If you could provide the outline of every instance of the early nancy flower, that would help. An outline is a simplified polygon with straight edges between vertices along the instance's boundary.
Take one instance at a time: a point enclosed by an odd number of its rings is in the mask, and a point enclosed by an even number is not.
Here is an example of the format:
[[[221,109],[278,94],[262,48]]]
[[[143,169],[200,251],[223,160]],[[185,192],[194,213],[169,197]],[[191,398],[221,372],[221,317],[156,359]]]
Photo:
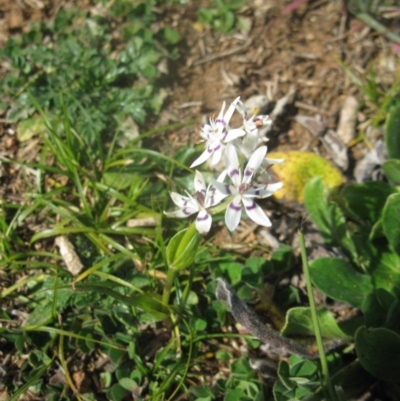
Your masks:
[[[242,116],[243,120],[243,128],[246,134],[242,141],[239,145],[235,144],[242,154],[243,154],[248,158],[257,147],[263,142],[267,141],[268,139],[264,137],[265,129],[267,129],[271,126],[272,122],[268,115],[257,115],[257,109],[253,110],[253,114],[254,115],[250,116],[243,102],[239,101],[236,106],[236,108]]]
[[[216,205],[226,196],[216,190],[213,186],[209,185],[207,189],[203,175],[198,171],[196,171],[194,181],[195,192],[193,196],[187,193],[188,196],[181,195],[175,192],[171,192],[170,194],[173,201],[180,209],[172,212],[164,212],[168,217],[184,218],[198,212],[195,223],[197,231],[202,234],[209,232],[212,222],[211,216],[207,211],[207,209]]]
[[[282,182],[266,185],[254,184],[253,181],[265,157],[267,151],[267,147],[263,146],[254,151],[250,158],[242,175],[236,150],[234,146],[229,144],[226,149],[226,156],[227,172],[233,184],[226,184],[219,182],[214,182],[215,187],[225,196],[234,196],[226,211],[225,218],[225,223],[230,231],[234,231],[237,227],[240,221],[242,212],[242,202],[247,213],[248,217],[258,224],[269,227],[272,224],[260,206],[256,204],[255,199],[270,197],[274,192],[282,187]]]
[[[209,123],[204,126],[200,135],[206,143],[206,150],[194,161],[190,167],[192,168],[201,164],[211,157],[210,166],[216,165],[220,161],[225,144],[241,136],[245,135],[246,132],[242,129],[229,129],[229,122],[235,110],[237,104],[240,98],[238,96],[231,104],[224,115],[225,107],[225,102],[224,102],[220,112],[216,119],[210,118]]]

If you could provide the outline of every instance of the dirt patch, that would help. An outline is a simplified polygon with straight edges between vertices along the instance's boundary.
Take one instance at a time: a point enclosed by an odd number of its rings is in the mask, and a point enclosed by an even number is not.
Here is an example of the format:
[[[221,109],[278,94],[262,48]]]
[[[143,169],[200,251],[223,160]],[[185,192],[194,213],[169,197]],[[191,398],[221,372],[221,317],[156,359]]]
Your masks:
[[[296,91],[294,101],[287,109],[282,121],[277,122],[283,129],[277,132],[278,142],[283,148],[299,149],[310,139],[310,134],[296,124],[292,124],[291,117],[299,112],[313,115],[319,113],[329,127],[335,129],[340,108],[346,95],[357,92],[357,89],[346,76],[337,60],[345,57],[352,67],[362,68],[366,64],[365,55],[375,56],[365,48],[373,44],[372,39],[363,45],[357,42],[362,30],[362,24],[352,20],[339,2],[320,1],[304,5],[290,13],[282,14],[281,7],[273,7],[262,12],[255,8],[248,7],[247,13],[253,24],[250,34],[239,34],[226,37],[214,32],[196,30],[195,22],[179,17],[179,28],[186,41],[186,51],[182,56],[185,63],[171,73],[174,77],[169,105],[165,113],[167,118],[179,120],[197,117],[200,110],[205,115],[218,112],[221,106],[222,100],[231,101],[239,94],[244,101],[254,95],[265,94],[270,103],[268,110],[294,86]],[[172,140],[193,143],[197,140],[197,135],[190,134],[190,138],[173,135]],[[375,46],[375,52],[379,52],[379,47]]]

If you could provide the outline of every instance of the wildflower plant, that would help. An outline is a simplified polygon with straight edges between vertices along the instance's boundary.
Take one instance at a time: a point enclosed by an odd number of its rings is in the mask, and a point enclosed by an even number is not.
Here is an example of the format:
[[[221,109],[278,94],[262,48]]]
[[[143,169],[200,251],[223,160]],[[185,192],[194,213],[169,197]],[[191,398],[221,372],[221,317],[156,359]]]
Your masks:
[[[257,110],[250,118],[243,103],[238,96],[225,111],[226,103],[223,103],[221,110],[216,119],[211,117],[208,123],[203,126],[200,133],[202,140],[205,144],[205,149],[202,153],[189,167],[194,168],[208,161],[210,168],[220,167],[222,161],[222,172],[217,179],[211,179],[207,186],[204,176],[196,169],[194,183],[195,194],[180,195],[175,192],[171,192],[172,201],[180,208],[175,211],[164,212],[168,217],[184,218],[198,212],[195,223],[197,231],[201,234],[209,233],[212,223],[212,215],[226,208],[225,217],[225,224],[230,231],[234,231],[238,227],[242,214],[242,204],[248,217],[256,223],[267,227],[271,226],[271,222],[256,200],[268,197],[283,186],[280,182],[271,183],[271,177],[266,173],[270,164],[283,162],[280,160],[266,159],[267,147],[258,145],[267,140],[260,135],[261,128],[268,126],[272,123],[268,116],[262,115],[257,115]],[[235,111],[239,112],[244,120],[240,127],[233,127],[229,124]],[[261,184],[256,180],[263,175],[265,184]]]
[[[223,170],[217,179],[210,178],[208,185],[203,175],[196,169],[195,174],[193,195],[186,191],[186,196],[171,191],[171,197],[179,210],[164,212],[168,217],[184,218],[197,213],[195,221],[190,227],[176,234],[170,241],[167,248],[168,271],[162,299],[163,304],[168,305],[170,301],[170,295],[177,273],[193,264],[200,242],[201,234],[208,233],[212,225],[212,216],[225,209],[225,224],[232,233],[238,226],[244,211],[249,218],[261,226],[270,227],[272,223],[257,201],[270,196],[282,187],[282,182],[273,182],[267,171],[273,163],[282,163],[283,160],[266,159],[267,147],[263,143],[268,140],[263,135],[272,123],[268,116],[258,115],[255,109],[251,117],[238,96],[231,104],[226,112],[224,103],[216,119],[210,118],[209,123],[203,126],[200,134],[205,145],[205,149],[191,165],[191,169],[207,162],[211,168]],[[269,344],[277,343],[281,349],[310,358],[316,358],[316,354],[283,338],[278,332],[269,332],[253,313],[240,300],[234,306],[231,301],[236,298],[220,278],[216,294],[218,299],[226,303],[237,321],[244,325],[248,331]],[[318,316],[313,297],[311,282],[303,238],[300,233],[299,238],[302,245],[303,266],[307,284],[307,290],[310,306],[313,329],[316,337],[318,351],[321,362],[322,376],[329,393],[335,400],[335,395],[330,379],[325,352],[328,348],[324,349]],[[231,120],[235,110],[242,115],[242,125],[238,127],[231,127]]]

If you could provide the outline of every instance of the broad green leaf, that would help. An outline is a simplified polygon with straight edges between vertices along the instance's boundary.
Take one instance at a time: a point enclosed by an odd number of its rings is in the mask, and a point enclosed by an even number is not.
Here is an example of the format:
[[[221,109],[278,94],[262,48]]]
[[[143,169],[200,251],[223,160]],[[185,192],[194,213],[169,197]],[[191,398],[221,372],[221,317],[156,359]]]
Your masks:
[[[385,328],[368,329],[364,328],[360,328],[356,333],[355,338],[355,344],[357,355],[362,366],[370,373],[379,379],[400,384],[400,336],[396,333]]]
[[[395,301],[395,297],[390,293],[384,289],[378,287],[373,293],[369,294],[365,301],[363,305],[363,310],[366,328],[373,327],[378,327],[383,326],[386,321],[389,310]]]
[[[310,265],[310,270],[313,284],[326,295],[336,300],[346,302],[356,307],[361,308],[367,296],[374,290],[369,276],[358,273],[352,266],[342,259],[334,258],[320,258],[313,261]]]
[[[341,369],[331,377],[331,380],[334,385],[339,386],[344,390],[347,400],[354,399],[359,399],[362,394],[370,387],[373,378],[360,364],[359,360],[355,360]]]
[[[190,266],[193,262],[195,258],[198,248],[200,242],[201,236],[197,231],[194,222],[189,228],[182,230],[173,237],[170,241],[167,247],[167,259],[169,267],[173,269],[178,270],[184,269]]]
[[[310,309],[307,307],[296,307],[291,309],[287,312],[285,325],[281,332],[283,336],[298,335],[314,336],[314,330]],[[340,329],[331,313],[324,308],[317,310],[317,314],[322,336],[326,338],[345,339],[350,338]]]
[[[393,107],[390,112],[386,120],[386,124],[385,141],[388,155],[390,159],[400,159],[400,105],[396,105],[398,106]]]
[[[345,181],[339,170],[335,167],[326,159],[313,153],[296,151],[292,151],[287,153],[279,152],[268,153],[268,158],[275,159],[285,159],[284,163],[272,165],[271,168],[273,172],[283,184],[283,188],[276,192],[274,195],[277,199],[283,199],[290,201],[303,202],[304,197],[303,192],[304,188],[309,181],[317,177],[321,177],[322,181],[327,188],[333,188],[341,185]]]
[[[400,193],[396,193],[398,194],[393,194],[388,197],[386,204],[383,210],[383,216],[382,221],[383,229],[384,233],[388,240],[390,245],[394,251],[400,254]]]
[[[354,217],[358,219],[362,222],[368,221],[372,224],[378,221],[382,214],[388,196],[396,192],[395,188],[385,182],[369,182],[365,183],[348,185],[344,188],[341,193],[348,211]]]
[[[382,169],[386,177],[395,184],[400,186],[400,160],[398,159],[392,159],[385,161],[382,165]]]
[[[375,288],[382,288],[393,294],[395,294],[400,286],[400,255],[391,251],[386,247],[382,247],[377,251],[380,252],[376,255],[373,255],[370,266],[369,270],[372,278],[373,284]]]
[[[304,192],[304,200],[307,211],[313,221],[317,226],[326,243],[330,245],[341,245],[352,253],[354,246],[346,232],[345,219],[337,204],[328,200],[326,192],[327,190],[323,182],[319,177],[309,182],[306,186]]]

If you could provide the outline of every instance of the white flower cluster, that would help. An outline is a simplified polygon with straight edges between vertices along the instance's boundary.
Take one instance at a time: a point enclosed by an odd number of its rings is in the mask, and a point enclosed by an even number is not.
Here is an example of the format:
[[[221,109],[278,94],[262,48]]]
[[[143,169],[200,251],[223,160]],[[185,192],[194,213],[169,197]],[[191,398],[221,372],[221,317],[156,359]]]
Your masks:
[[[207,186],[204,177],[199,171],[195,172],[194,184],[195,194],[185,196],[171,191],[171,199],[180,208],[172,212],[165,212],[166,216],[181,218],[197,213],[196,222],[196,228],[201,233],[206,233],[210,230],[212,222],[211,209],[227,198],[225,218],[225,223],[230,231],[235,231],[241,219],[243,205],[248,217],[262,226],[271,226],[270,220],[255,200],[270,196],[283,185],[279,183],[263,185],[256,183],[256,177],[267,170],[269,165],[283,162],[283,160],[266,159],[267,147],[263,146],[258,147],[264,139],[260,138],[259,130],[272,122],[267,115],[256,115],[256,110],[250,118],[245,107],[238,96],[231,104],[225,114],[225,101],[217,119],[210,118],[209,123],[204,125],[201,132],[201,136],[206,145],[203,153],[192,163],[191,168],[195,167],[208,160],[210,165],[214,166],[222,160],[225,152],[225,169],[219,177]],[[242,115],[243,123],[240,128],[231,128],[229,124],[236,109]],[[248,161],[242,173],[239,157]],[[231,182],[224,182],[227,176]]]

